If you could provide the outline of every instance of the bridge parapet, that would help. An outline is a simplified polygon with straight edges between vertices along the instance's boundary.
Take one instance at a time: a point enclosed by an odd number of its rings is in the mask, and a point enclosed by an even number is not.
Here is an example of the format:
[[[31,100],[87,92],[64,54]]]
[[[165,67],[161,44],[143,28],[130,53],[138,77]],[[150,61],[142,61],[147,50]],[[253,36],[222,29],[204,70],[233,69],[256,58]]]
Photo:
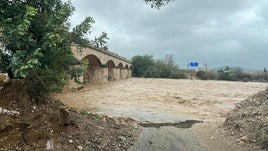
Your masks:
[[[110,56],[121,60],[127,62],[131,64],[131,62],[125,58],[121,56],[120,56],[116,53],[110,52],[112,51],[102,49],[92,46],[87,46],[90,48],[94,50],[96,50],[108,55],[110,55]]]
[[[89,55],[93,55],[97,57],[99,59],[103,66],[107,66],[106,65],[109,60],[112,60],[115,64],[117,68],[120,63],[124,66],[122,67],[128,66],[130,68],[132,67],[132,63],[125,58],[120,56],[117,54],[107,50],[104,50],[90,46],[86,48],[79,48],[75,46],[72,46],[72,49],[75,57],[80,60],[84,59],[85,57]]]

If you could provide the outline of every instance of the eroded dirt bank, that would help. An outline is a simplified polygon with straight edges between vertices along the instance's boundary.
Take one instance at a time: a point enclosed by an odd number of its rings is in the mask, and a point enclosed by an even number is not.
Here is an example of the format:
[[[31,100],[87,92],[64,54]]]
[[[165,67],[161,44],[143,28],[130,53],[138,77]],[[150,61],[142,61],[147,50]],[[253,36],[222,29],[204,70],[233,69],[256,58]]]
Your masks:
[[[156,150],[162,144],[167,144],[165,150],[174,150],[178,149],[185,150],[241,150],[252,150],[252,148],[248,148],[246,143],[238,145],[235,137],[224,137],[224,131],[218,127],[224,122],[227,113],[234,108],[236,104],[261,90],[265,89],[267,84],[263,83],[212,81],[186,80],[156,79],[131,78],[126,80],[116,82],[112,82],[106,85],[94,86],[88,87],[78,92],[60,94],[56,96],[67,105],[75,108],[97,113],[101,113],[114,116],[125,117],[130,117],[141,122],[158,123],[159,127],[150,127],[145,128],[140,137],[140,141],[136,142],[131,150],[137,150],[141,149],[150,150]],[[195,125],[191,128],[186,130],[175,128],[171,123],[179,123],[186,120],[195,120],[204,122]],[[182,145],[179,149],[176,143],[181,143]]]
[[[29,95],[29,91],[27,87],[28,83],[22,80],[12,80],[11,83],[7,84],[4,88],[0,89],[0,151],[5,151],[9,150],[16,151],[30,151],[49,150],[53,151],[80,150],[127,150],[135,141],[139,132],[139,128],[137,124],[134,120],[127,118],[115,118],[102,115],[94,114],[76,110],[69,107],[63,106],[61,102],[51,99],[37,99],[33,98]]]

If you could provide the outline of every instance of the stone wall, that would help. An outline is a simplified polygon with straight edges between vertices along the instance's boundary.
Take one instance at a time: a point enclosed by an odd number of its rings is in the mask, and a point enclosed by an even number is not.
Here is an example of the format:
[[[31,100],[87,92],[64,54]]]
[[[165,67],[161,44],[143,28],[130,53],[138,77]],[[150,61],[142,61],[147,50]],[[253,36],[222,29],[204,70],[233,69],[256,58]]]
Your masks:
[[[83,83],[86,84],[104,84],[108,82],[108,69],[107,67],[95,66],[90,66],[89,65],[88,70],[83,76]]]
[[[131,77],[131,72],[133,72],[129,69],[113,68],[110,69],[110,74],[108,67],[94,66],[90,66],[89,65],[88,70],[83,76],[84,77],[80,77],[80,81],[83,83],[81,84],[76,83],[73,79],[69,79],[67,82],[66,86],[64,87],[63,92],[74,91],[76,91],[86,85],[92,85],[90,84],[96,85],[105,84],[109,82],[107,81],[113,81],[125,79]],[[109,76],[111,76],[110,80],[109,77]]]
[[[112,67],[108,67],[108,81],[116,80],[114,78],[114,74],[115,70],[114,72],[115,68]]]
[[[119,79],[126,79],[130,77],[131,77],[132,71],[129,69],[122,69],[121,74],[121,78]]]
[[[114,71],[114,80],[120,80],[120,68],[115,68]]]

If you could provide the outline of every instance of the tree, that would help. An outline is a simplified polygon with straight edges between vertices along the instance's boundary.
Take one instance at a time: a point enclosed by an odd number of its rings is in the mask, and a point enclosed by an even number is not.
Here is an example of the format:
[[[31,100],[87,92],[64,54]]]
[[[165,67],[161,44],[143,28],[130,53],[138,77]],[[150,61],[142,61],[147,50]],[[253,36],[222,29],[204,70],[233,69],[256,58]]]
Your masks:
[[[170,78],[172,72],[176,71],[178,70],[178,66],[175,63],[173,55],[166,55],[164,59],[158,60],[155,61],[155,67],[157,70],[157,74],[160,76],[158,77],[165,78]]]
[[[152,8],[157,8],[158,9],[171,1],[172,0],[143,0],[148,4],[150,4]]]
[[[91,24],[95,23],[94,19],[90,17],[86,17],[84,21],[75,27],[73,29],[71,33],[72,42],[76,44],[81,47],[86,47],[91,44],[89,39],[88,39],[84,36],[88,33],[91,33],[90,29],[92,28]]]
[[[100,36],[99,37],[95,37],[95,39],[91,41],[91,44],[96,47],[99,48],[103,49],[104,50],[108,50],[107,45],[107,40],[109,40],[108,35],[106,32],[102,32]]]
[[[167,55],[164,59],[156,60],[153,59],[153,56],[149,55],[141,56],[137,55],[139,56],[134,56],[132,59],[132,63],[134,68],[133,73],[133,75],[137,77],[154,78],[175,78],[177,75],[177,78],[179,78],[183,77],[181,72],[178,67],[175,63],[174,58],[172,55]]]
[[[133,76],[138,77],[151,77],[153,71],[154,63],[153,56],[149,55],[142,56],[138,55],[132,58],[133,72]]]
[[[65,83],[69,75],[76,79],[81,76],[86,67],[86,62],[82,63],[73,57],[71,47],[72,44],[76,44],[82,47],[87,45],[89,42],[84,36],[90,31],[93,19],[88,17],[79,25],[74,28],[73,31],[70,31],[70,25],[67,19],[73,14],[74,8],[70,2],[63,2],[60,0],[38,1],[34,0],[0,0],[0,26],[1,32],[0,42],[2,46],[0,48],[0,70],[7,73],[12,77],[25,79],[41,90],[52,91],[56,91],[61,89]]]
[[[178,70],[178,67],[175,63],[175,61],[173,55],[169,54],[168,53],[165,57],[165,60],[164,61],[167,66],[167,67],[170,71],[174,70]]]
[[[248,76],[242,72],[244,71],[239,67],[231,67],[227,66],[224,70],[223,72],[219,72],[219,80],[224,80],[235,81],[242,80],[246,77]]]
[[[263,73],[264,71],[264,80],[267,81],[268,80],[268,76],[266,68],[265,67]]]

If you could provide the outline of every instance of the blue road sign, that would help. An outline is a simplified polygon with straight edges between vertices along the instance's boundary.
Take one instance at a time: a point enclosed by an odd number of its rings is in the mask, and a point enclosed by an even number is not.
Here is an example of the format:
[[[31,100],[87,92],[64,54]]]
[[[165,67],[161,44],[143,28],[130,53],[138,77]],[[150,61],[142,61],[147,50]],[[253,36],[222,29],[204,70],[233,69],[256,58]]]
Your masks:
[[[190,62],[190,66],[193,67],[198,67],[198,62]]]

